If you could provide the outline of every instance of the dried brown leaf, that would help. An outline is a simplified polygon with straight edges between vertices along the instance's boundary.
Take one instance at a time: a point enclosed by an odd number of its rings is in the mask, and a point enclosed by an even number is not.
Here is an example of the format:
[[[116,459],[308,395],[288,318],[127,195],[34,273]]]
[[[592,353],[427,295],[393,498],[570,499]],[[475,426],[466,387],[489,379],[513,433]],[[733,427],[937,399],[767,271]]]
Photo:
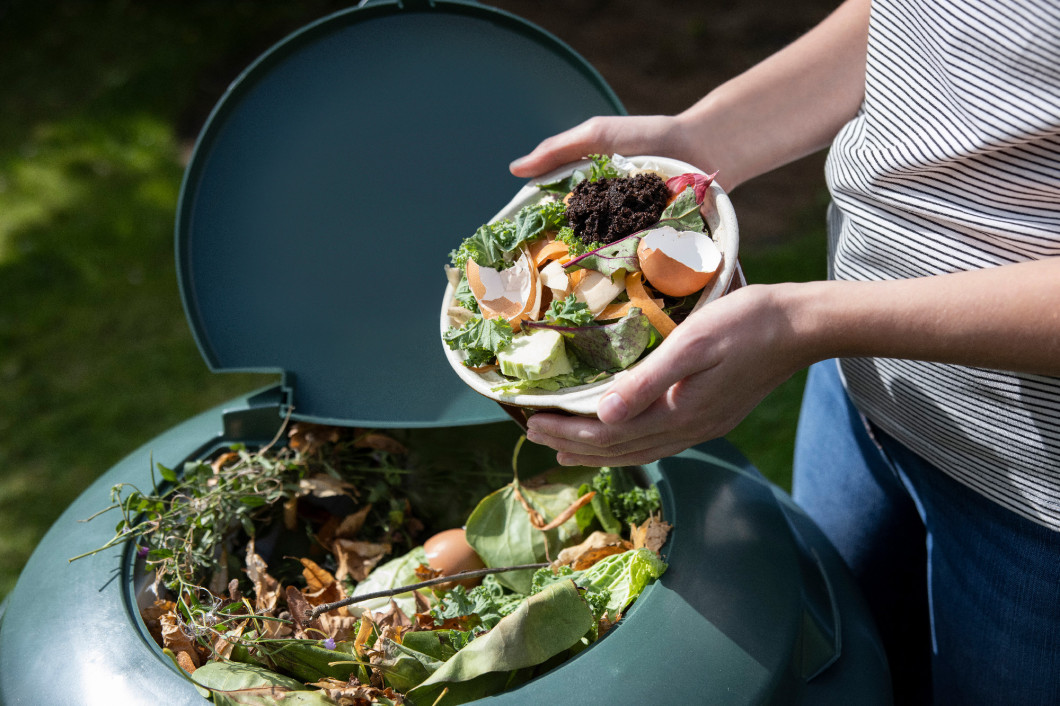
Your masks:
[[[646,548],[658,554],[665,542],[672,527],[670,524],[654,516],[650,516],[641,526],[631,526],[631,539],[634,549]]]
[[[408,449],[402,444],[393,438],[385,434],[378,432],[369,432],[357,438],[353,445],[358,448],[367,448],[384,451],[396,455],[403,455],[408,453]]]
[[[274,615],[278,604],[281,587],[277,580],[268,574],[267,565],[262,557],[255,552],[255,539],[251,538],[246,550],[245,569],[247,574],[254,586],[255,594],[255,612],[262,615]]]
[[[355,677],[351,676],[348,682],[329,677],[308,685],[320,689],[326,696],[342,706],[369,706],[384,699],[399,706],[406,703],[401,695],[389,687],[382,689],[363,684]]]
[[[372,632],[373,623],[369,615],[367,614],[362,616],[360,628],[354,641],[353,648],[358,657],[364,658],[366,646]]]
[[[362,582],[368,575],[391,550],[391,546],[387,543],[378,543],[357,541],[348,539],[336,539],[332,544],[332,552],[338,563],[335,575],[340,579],[348,575],[356,582]]]
[[[233,651],[246,626],[247,621],[242,621],[226,635],[219,635],[215,640],[213,646],[214,652],[225,659],[230,659]]]
[[[163,615],[170,614],[175,612],[176,604],[172,601],[156,600],[151,606],[147,606],[141,611],[141,615],[150,633],[160,647],[163,646],[162,630],[160,619]]]
[[[351,514],[344,517],[335,531],[334,535],[336,538],[349,539],[355,539],[360,532],[364,525],[368,514],[372,510],[372,505],[368,504]]]
[[[605,557],[625,552],[633,548],[633,544],[625,540],[620,535],[596,531],[591,534],[580,544],[563,549],[552,564],[553,569],[562,566],[569,566],[575,570],[581,570],[589,567]]]
[[[353,637],[358,626],[359,619],[353,616],[347,615],[337,615],[338,611],[331,611],[333,612],[324,613],[319,616],[321,628],[326,637],[332,638],[338,642],[343,641],[347,641]]]
[[[288,609],[291,614],[291,618],[294,623],[294,636],[298,639],[320,639],[323,633],[319,618],[308,620],[312,607],[303,594],[295,586],[288,586],[285,593]]]
[[[202,663],[198,648],[189,635],[185,633],[181,622],[174,609],[159,618],[163,643],[163,647],[171,650],[177,655],[178,661],[184,669],[190,673]],[[181,654],[187,655],[186,660],[181,660]],[[191,669],[184,665],[190,660]]]
[[[192,674],[198,667],[195,660],[188,652],[181,651],[175,653],[178,665],[188,674]]]
[[[395,601],[391,599],[386,608],[372,613],[372,618],[375,623],[383,629],[395,627],[406,629],[413,625],[412,621],[401,609]]]
[[[342,496],[353,497],[354,486],[348,482],[340,480],[326,474],[318,474],[308,478],[304,478],[299,481],[299,487],[298,496],[304,496],[308,495],[319,498],[330,498]]]
[[[341,432],[338,427],[302,422],[296,422],[290,425],[288,433],[289,445],[297,451],[306,455],[313,455],[325,444],[338,442],[341,437]]]
[[[321,567],[312,560],[304,557],[299,559],[304,568],[302,573],[307,583],[307,593],[317,592],[335,583],[335,577],[329,572]]]
[[[215,474],[219,473],[227,464],[238,462],[240,459],[239,453],[230,451],[221,454],[211,463],[211,467],[214,473]]]

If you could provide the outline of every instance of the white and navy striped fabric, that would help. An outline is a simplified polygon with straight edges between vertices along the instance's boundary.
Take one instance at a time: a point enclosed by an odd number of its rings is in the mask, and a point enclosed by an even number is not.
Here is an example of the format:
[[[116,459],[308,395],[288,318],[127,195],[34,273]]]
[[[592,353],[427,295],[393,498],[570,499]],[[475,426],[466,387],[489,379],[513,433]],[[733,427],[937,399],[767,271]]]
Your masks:
[[[1060,256],[1060,2],[1052,0],[1017,2],[966,0],[881,0],[872,4],[865,101],[857,117],[838,134],[825,170],[834,201],[830,213],[831,277],[850,280],[885,280],[931,275]],[[1012,510],[1060,531],[1060,378],[894,359],[843,359],[840,364],[847,387],[858,408],[876,424],[947,473]]]

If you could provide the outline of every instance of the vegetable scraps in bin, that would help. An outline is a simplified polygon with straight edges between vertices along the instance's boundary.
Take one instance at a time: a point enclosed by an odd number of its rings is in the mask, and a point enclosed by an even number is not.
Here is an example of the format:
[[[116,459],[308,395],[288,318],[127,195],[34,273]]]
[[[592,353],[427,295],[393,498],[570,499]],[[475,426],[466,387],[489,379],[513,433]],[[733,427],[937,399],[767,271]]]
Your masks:
[[[337,704],[459,704],[513,688],[599,640],[667,566],[660,553],[671,527],[660,518],[658,490],[636,485],[632,469],[554,468],[521,481],[515,466],[524,439],[515,438],[516,452],[482,434],[473,453],[443,442],[445,430],[390,430],[383,432],[296,423],[290,427],[287,444],[251,451],[237,444],[207,460],[190,462],[180,471],[158,467],[167,489],[144,492],[120,484],[111,491],[122,518],[111,543],[136,542],[149,588],[138,596],[143,620],[160,648],[218,703],[242,702]],[[484,447],[502,452],[482,456]]]

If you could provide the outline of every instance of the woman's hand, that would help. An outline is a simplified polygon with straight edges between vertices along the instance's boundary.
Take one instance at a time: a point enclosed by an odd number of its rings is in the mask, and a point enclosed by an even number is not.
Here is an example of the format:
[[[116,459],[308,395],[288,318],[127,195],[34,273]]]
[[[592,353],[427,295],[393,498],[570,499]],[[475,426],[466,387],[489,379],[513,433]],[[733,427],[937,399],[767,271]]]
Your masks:
[[[616,378],[610,393],[601,400],[597,419],[537,413],[528,421],[528,439],[556,449],[558,462],[565,465],[630,465],[650,462],[679,452],[702,441],[721,437],[738,424],[769,392],[810,361],[802,359],[793,348],[796,343],[782,309],[775,304],[772,286],[745,286],[705,306],[678,326],[662,345],[635,368]]]
[[[572,128],[542,141],[531,153],[512,162],[510,169],[513,175],[526,178],[538,176],[565,164],[582,159],[591,154],[608,154],[617,153],[625,155],[646,154],[665,156],[691,161],[687,145],[685,125],[674,116],[600,116],[591,118]]]

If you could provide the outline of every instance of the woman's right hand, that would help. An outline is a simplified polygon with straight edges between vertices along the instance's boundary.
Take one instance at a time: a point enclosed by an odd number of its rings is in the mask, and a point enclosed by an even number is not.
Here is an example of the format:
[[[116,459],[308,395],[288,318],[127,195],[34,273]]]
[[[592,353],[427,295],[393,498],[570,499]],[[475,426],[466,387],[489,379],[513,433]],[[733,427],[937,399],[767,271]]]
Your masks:
[[[568,163],[582,159],[591,154],[655,155],[669,157],[689,162],[706,171],[712,165],[695,164],[687,145],[686,130],[681,120],[672,116],[600,116],[591,118],[572,128],[544,140],[529,154],[512,162],[509,169],[513,175],[525,178],[535,177]]]

